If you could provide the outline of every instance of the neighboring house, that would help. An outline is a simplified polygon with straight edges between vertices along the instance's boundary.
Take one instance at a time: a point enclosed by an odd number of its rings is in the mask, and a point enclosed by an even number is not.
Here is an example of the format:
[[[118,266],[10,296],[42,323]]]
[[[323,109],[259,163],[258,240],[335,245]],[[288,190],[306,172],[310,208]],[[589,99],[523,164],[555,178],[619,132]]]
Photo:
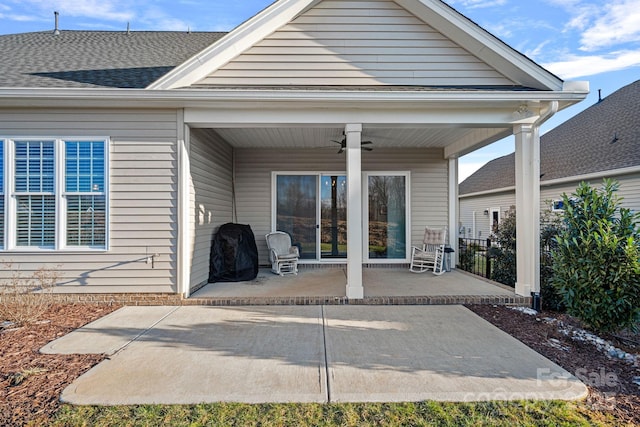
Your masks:
[[[603,178],[614,178],[619,182],[620,188],[617,194],[624,199],[623,206],[640,213],[640,80],[620,89],[548,132],[540,138],[541,163],[540,168],[540,208],[542,212],[562,209],[561,203],[562,193],[571,194],[583,180],[594,186],[601,186]],[[487,238],[494,227],[516,203],[515,192],[515,152],[489,162],[461,183],[459,187],[460,211],[460,236],[471,238]]]
[[[264,234],[277,229],[289,232],[302,250],[303,264],[346,264],[348,298],[363,298],[362,265],[408,263],[410,244],[421,241],[425,225],[450,228],[449,241],[457,240],[457,157],[514,133],[524,159],[535,158],[538,126],[556,111],[585,99],[589,86],[583,82],[563,82],[439,0],[280,0],[228,34],[64,31],[0,36],[0,140],[3,153],[1,256],[28,272],[42,265],[58,265],[65,282],[57,291],[73,293],[168,293],[186,296],[208,280],[211,235],[219,225],[232,221],[251,225],[256,236],[261,264],[269,264]],[[522,220],[521,262],[535,264],[536,222]],[[516,291],[523,296],[538,288],[534,272],[520,269]],[[522,194],[539,183],[524,161],[516,170],[523,177]],[[522,210],[539,201],[528,193],[522,202]],[[360,150],[362,141],[372,141],[373,152]],[[337,223],[338,231],[326,232],[325,228]]]

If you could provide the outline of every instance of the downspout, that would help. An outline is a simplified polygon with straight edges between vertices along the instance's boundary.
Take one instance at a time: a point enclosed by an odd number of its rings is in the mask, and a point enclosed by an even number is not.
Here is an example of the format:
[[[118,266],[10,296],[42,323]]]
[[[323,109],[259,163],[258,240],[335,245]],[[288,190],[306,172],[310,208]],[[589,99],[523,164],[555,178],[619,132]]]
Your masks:
[[[549,119],[558,111],[559,106],[558,101],[551,101],[548,106],[546,110],[542,111],[539,117],[532,125],[537,128]]]
[[[232,209],[232,221],[236,223],[238,222],[237,215],[236,191],[236,154],[235,149],[236,148],[232,147],[232,162],[231,175]]]

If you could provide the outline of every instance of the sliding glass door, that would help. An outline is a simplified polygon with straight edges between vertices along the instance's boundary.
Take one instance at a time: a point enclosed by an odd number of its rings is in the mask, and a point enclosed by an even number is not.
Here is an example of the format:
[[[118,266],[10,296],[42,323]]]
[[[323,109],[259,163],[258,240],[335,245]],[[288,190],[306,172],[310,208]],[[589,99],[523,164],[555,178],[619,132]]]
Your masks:
[[[276,204],[276,230],[284,231],[290,234],[294,245],[299,247],[301,254],[301,259],[309,260],[328,259],[346,259],[346,177],[342,174],[307,174],[303,175],[277,174],[275,184]]]
[[[342,175],[322,175],[321,180],[320,235],[321,259],[346,259],[347,255],[347,205],[346,182],[346,176]]]
[[[275,211],[275,229],[289,233],[293,243],[300,249],[301,259],[312,261],[347,260],[347,180],[345,174],[331,173],[274,173]],[[381,261],[401,262],[407,259],[408,189],[408,173],[365,173],[363,193],[363,214],[364,242],[357,242],[365,247],[365,259],[372,262]]]
[[[317,195],[318,179],[317,175],[277,175],[276,184],[276,230],[289,233],[293,244],[299,247],[301,259],[317,260],[317,209],[318,199]]]
[[[407,184],[408,176],[404,174],[367,174],[366,184],[367,216],[366,229],[368,248],[368,260],[400,260],[404,261],[407,257],[407,244],[408,238],[407,233],[408,199]]]

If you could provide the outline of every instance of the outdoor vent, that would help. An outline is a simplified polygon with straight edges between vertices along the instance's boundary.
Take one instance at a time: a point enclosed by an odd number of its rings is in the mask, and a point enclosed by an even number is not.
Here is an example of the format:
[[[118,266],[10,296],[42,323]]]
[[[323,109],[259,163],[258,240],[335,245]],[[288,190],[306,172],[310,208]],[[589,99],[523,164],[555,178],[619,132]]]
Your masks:
[[[54,21],[55,19],[54,25],[54,29],[53,33],[54,35],[58,35],[60,34],[59,25],[59,12],[55,11],[54,12]]]

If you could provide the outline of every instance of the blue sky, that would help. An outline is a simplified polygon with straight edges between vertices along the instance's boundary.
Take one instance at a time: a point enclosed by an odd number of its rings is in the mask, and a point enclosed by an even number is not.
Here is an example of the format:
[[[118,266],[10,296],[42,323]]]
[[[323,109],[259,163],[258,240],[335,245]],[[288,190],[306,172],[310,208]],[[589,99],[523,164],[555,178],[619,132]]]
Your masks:
[[[640,78],[640,0],[446,0],[447,3],[513,47],[565,80],[588,80],[592,90],[587,100],[557,114],[543,126],[542,133],[556,126],[597,101],[599,88],[604,96]],[[272,0],[77,0],[0,0],[0,34],[49,30],[53,28],[54,10],[60,11],[60,29],[126,30],[128,22],[132,30],[228,31],[271,4]],[[490,160],[513,151],[513,138],[507,138],[468,155],[460,160],[460,174],[462,179],[473,170]]]

